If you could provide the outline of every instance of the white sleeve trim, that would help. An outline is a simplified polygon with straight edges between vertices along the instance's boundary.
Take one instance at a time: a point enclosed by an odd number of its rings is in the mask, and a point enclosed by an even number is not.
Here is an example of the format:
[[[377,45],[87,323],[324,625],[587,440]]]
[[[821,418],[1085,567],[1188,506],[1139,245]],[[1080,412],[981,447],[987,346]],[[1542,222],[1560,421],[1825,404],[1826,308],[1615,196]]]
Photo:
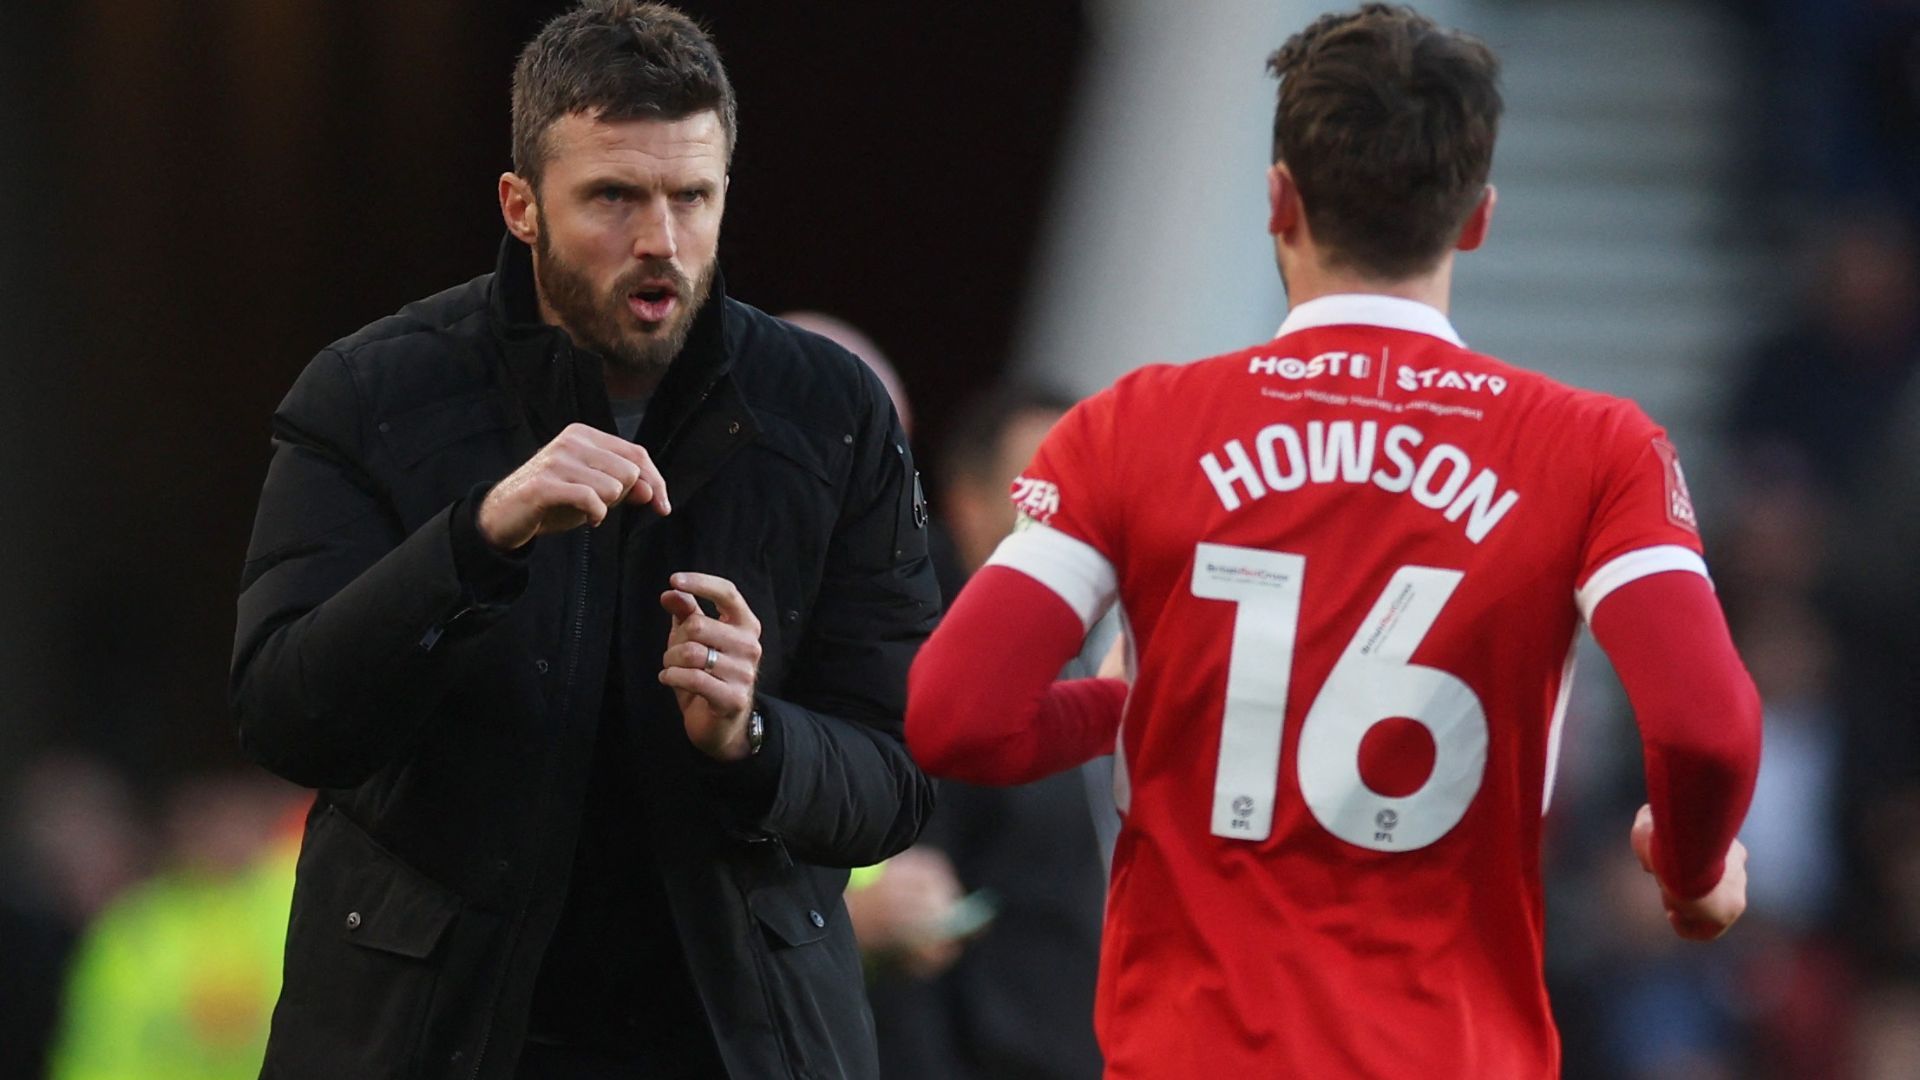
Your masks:
[[[1026,574],[1058,594],[1079,616],[1085,630],[1089,630],[1114,603],[1117,591],[1117,580],[1114,568],[1097,549],[1056,529],[1033,522],[1029,522],[1002,541],[986,565],[1008,567]]]
[[[1713,584],[1707,565],[1699,554],[1681,545],[1659,545],[1635,550],[1614,558],[1595,571],[1575,594],[1576,603],[1583,618],[1589,622],[1601,601],[1615,590],[1638,579],[1668,571],[1684,571],[1698,574]]]

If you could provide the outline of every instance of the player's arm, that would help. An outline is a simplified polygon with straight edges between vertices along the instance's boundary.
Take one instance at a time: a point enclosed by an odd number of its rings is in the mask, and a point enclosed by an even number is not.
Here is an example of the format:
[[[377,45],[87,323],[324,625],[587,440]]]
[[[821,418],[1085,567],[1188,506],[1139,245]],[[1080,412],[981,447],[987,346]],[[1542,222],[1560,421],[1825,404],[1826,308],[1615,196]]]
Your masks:
[[[1761,706],[1755,686],[1735,650],[1720,605],[1705,574],[1677,569],[1641,576],[1607,592],[1590,611],[1589,624],[1624,685],[1642,736],[1649,805],[1634,827],[1633,844],[1644,865],[1659,880],[1672,924],[1683,937],[1702,940],[1720,936],[1745,909],[1745,850],[1735,838],[1751,800],[1759,762]]]
[[[944,620],[915,660],[909,676],[906,733],[910,751],[927,773],[979,784],[1021,784],[1073,767],[1112,750],[1128,686],[1119,679],[1101,678],[1054,682],[1061,668],[1079,652],[1087,629],[1079,613],[1055,590],[1024,571],[1005,565],[989,565],[968,582]]]

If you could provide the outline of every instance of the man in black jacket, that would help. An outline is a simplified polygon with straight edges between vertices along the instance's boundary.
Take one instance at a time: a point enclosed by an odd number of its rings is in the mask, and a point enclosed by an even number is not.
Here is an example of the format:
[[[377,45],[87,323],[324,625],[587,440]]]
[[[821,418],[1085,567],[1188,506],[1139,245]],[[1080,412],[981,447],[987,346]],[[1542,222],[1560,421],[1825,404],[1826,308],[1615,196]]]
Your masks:
[[[273,772],[321,790],[307,824],[265,1077],[869,1077],[877,1072],[858,958],[840,899],[846,867],[877,862],[911,844],[931,806],[931,788],[900,742],[906,666],[939,610],[914,470],[880,383],[847,352],[727,297],[714,262],[735,127],[732,91],[711,40],[675,10],[632,0],[592,0],[550,22],[522,54],[513,79],[514,168],[499,184],[508,231],[495,272],[404,308],[321,351],[274,415],[275,447],[243,576],[232,688],[244,748]]]

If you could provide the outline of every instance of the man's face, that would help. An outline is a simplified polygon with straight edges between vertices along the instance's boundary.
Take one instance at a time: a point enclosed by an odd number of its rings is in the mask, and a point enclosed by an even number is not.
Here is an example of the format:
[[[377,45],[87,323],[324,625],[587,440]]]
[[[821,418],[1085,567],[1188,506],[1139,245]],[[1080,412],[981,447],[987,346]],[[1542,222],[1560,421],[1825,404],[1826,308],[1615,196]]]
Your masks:
[[[543,316],[625,375],[655,382],[682,349],[695,316],[711,290],[727,180],[727,141],[717,114],[708,110],[680,119],[606,122],[573,113],[554,123],[547,134],[549,155],[537,191],[538,236],[533,250]]]

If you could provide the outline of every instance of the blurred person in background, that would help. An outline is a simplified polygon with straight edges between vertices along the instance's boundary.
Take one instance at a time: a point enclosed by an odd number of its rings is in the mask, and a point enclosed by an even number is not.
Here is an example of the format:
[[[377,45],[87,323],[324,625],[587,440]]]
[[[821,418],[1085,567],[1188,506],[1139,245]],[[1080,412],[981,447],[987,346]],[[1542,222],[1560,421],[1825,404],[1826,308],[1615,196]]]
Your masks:
[[[948,782],[920,844],[859,877],[846,897],[855,932],[869,958],[870,990],[884,1076],[927,1079],[1098,1077],[1102,1066],[1090,1025],[1107,860],[1118,823],[1111,796],[1112,763],[1104,757],[1079,769],[1012,790]],[[1064,395],[1031,386],[1007,385],[988,389],[957,415],[942,449],[942,476],[930,523],[932,556],[948,603],[1013,528],[1017,516],[1006,496],[1013,479],[1072,401]],[[868,336],[842,319],[816,312],[795,312],[782,317],[839,343],[867,363],[887,387],[905,427],[912,412],[892,364]],[[1118,631],[1103,625],[1065,676],[1087,676]],[[963,889],[985,890],[963,909]]]
[[[237,1080],[259,1076],[280,977],[301,821],[311,797],[257,774],[222,773],[176,783],[165,806],[164,860],[157,874],[115,899],[86,930],[67,978],[59,1036],[48,1073],[50,1080]]]
[[[1737,460],[1752,474],[1800,478],[1829,498],[1850,499],[1859,493],[1898,416],[1904,393],[1920,370],[1920,249],[1915,246],[1912,227],[1896,214],[1885,213],[1849,215],[1826,223],[1813,236],[1806,300],[1796,317],[1748,358],[1729,413]]]
[[[71,950],[89,922],[148,871],[146,836],[137,819],[133,795],[123,774],[104,760],[69,751],[53,751],[28,761],[14,778],[4,833],[0,833],[0,1077],[40,1077],[55,1033]]]
[[[1557,1076],[1562,1058],[1543,982],[1539,848],[1576,632],[1586,621],[1620,673],[1642,734],[1649,801],[1623,833],[1680,938],[1718,938],[1745,910],[1745,849],[1736,838],[1759,766],[1760,706],[1710,583],[1692,502],[1666,434],[1630,401],[1571,388],[1466,349],[1448,317],[1454,256],[1486,238],[1495,198],[1487,182],[1501,107],[1495,57],[1485,45],[1400,6],[1373,4],[1315,21],[1270,58],[1279,81],[1266,222],[1291,308],[1274,341],[1195,364],[1146,367],[1078,406],[1054,428],[1014,489],[1023,522],[967,587],[913,665],[907,728],[911,749],[933,775],[993,783],[1027,782],[1115,747],[1123,812],[1101,965],[1098,1026],[1111,1075],[1272,1074],[1456,1077]],[[1132,679],[1052,680],[1090,625],[1118,602],[1126,611]]]
[[[904,1075],[897,1055],[903,1047],[913,1047],[916,1062],[934,1062],[945,1057],[934,1032],[902,1029],[907,1017],[926,1017],[924,983],[948,968],[959,955],[963,943],[939,930],[962,898],[960,883],[950,860],[938,850],[919,844],[882,863],[856,869],[850,875],[845,897],[850,923],[865,960],[884,1076]],[[846,320],[824,312],[803,310],[781,313],[780,319],[834,342],[861,360],[881,380],[908,439],[914,434],[912,405],[894,365],[870,336]],[[929,544],[936,575],[941,574],[944,529],[931,516],[928,522]]]
[[[1103,758],[1017,788],[946,781],[919,847],[949,860],[964,890],[983,892],[993,918],[943,972],[904,969],[883,974],[875,987],[877,1033],[889,1077],[1063,1080],[1100,1077],[1103,1065],[1091,1025],[1108,857],[1119,820],[1113,807],[1111,759]],[[958,413],[942,448],[942,478],[934,504],[936,565],[948,603],[1014,528],[1017,516],[1008,495],[1014,479],[1073,401],[1044,388],[1012,384],[990,388]],[[1111,623],[1097,626],[1062,677],[1089,677],[1118,632]]]
[[[736,131],[734,95],[713,40],[673,8],[624,0],[590,0],[550,20],[521,54],[512,87],[514,168],[498,182],[507,235],[494,272],[415,304],[323,350],[274,416],[275,447],[243,576],[232,688],[245,751],[277,774],[322,790],[306,829],[265,1076],[333,1078],[414,1071],[475,1078],[875,1076],[877,1067],[858,954],[843,909],[846,867],[873,864],[907,847],[921,830],[933,792],[900,741],[905,668],[939,613],[911,454],[880,381],[844,350],[727,297],[715,260]]]

